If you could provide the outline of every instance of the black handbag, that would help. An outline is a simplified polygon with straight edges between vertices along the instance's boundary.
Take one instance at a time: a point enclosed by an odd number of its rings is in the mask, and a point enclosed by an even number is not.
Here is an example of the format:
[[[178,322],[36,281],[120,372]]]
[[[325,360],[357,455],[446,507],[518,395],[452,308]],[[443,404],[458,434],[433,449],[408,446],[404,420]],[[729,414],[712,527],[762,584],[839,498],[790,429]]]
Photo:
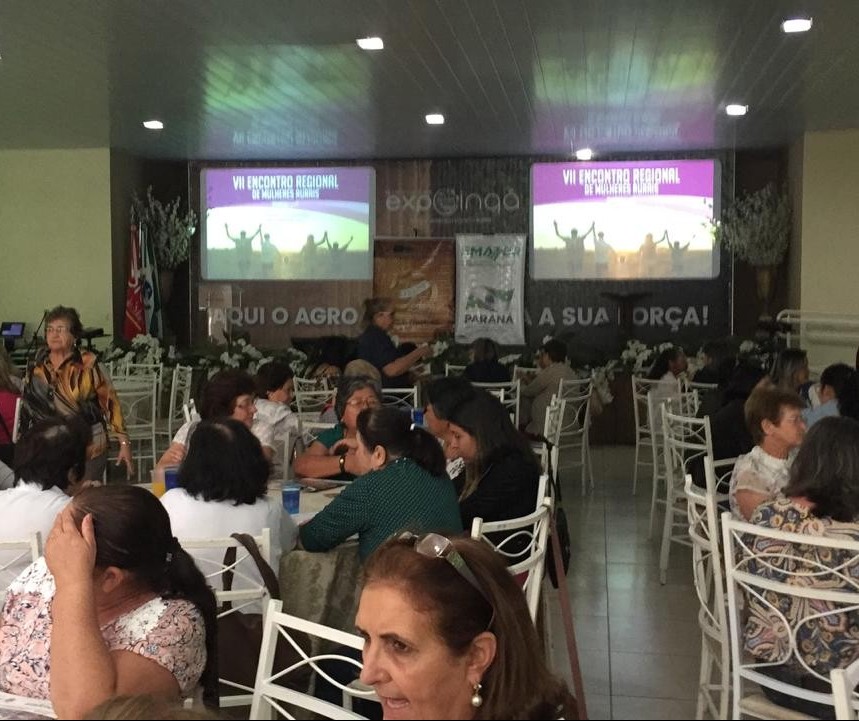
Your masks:
[[[553,499],[553,522],[558,538],[561,555],[561,564],[565,577],[569,570],[571,555],[571,541],[568,522],[562,503],[560,484],[553,468],[551,459],[552,443],[544,441],[547,447],[548,469],[549,482]],[[546,564],[551,583],[555,589],[559,588],[556,568],[554,544],[549,544],[547,552]]]
[[[260,652],[264,630],[263,614],[234,611],[218,617],[218,677],[252,689],[255,683]],[[250,534],[234,533],[230,535],[243,545],[255,562],[271,599],[280,600],[280,591],[276,575],[260,553],[256,543]],[[282,636],[278,641],[275,654],[274,669],[287,668],[300,660],[300,655]],[[308,665],[287,675],[282,685],[301,691],[306,691],[312,668]],[[310,642],[305,634],[293,630],[289,633],[302,649],[309,653]],[[225,696],[240,694],[242,690],[220,682],[218,695]],[[237,547],[229,547],[225,553],[224,565],[229,567],[236,563]],[[225,591],[232,590],[233,570],[227,570],[223,575],[223,586]],[[230,602],[224,602],[218,613],[230,610],[232,606]]]

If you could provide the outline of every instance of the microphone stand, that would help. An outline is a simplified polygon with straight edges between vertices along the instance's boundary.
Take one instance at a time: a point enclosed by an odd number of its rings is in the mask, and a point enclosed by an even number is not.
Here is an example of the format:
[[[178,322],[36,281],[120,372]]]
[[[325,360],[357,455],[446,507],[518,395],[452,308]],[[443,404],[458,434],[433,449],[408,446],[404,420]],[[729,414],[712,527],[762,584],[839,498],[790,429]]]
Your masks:
[[[31,355],[37,338],[39,334],[39,331],[44,323],[49,310],[44,310],[43,315],[38,325],[31,338],[30,342],[27,347],[25,355],[27,372],[26,370],[26,376],[27,382],[29,382],[35,363],[35,359]]]

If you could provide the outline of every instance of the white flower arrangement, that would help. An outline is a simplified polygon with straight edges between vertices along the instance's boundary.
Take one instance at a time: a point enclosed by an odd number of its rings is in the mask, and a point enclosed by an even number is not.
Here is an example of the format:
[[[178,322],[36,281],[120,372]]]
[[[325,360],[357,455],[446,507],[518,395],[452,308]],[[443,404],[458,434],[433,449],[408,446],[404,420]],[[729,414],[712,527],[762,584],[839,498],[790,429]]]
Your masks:
[[[786,254],[789,242],[791,227],[791,209],[789,197],[785,189],[778,190],[774,183],[770,183],[758,191],[742,196],[724,211],[722,221],[715,226],[715,233],[720,242],[733,252],[735,256],[753,266],[772,266],[781,264]]]
[[[135,193],[132,197],[132,219],[146,228],[153,243],[157,264],[160,269],[174,269],[189,257],[189,242],[196,230],[197,215],[189,208],[185,214],[180,213],[181,198],[178,197],[170,203],[164,204],[152,196],[152,187],[148,186],[145,199],[140,199]]]

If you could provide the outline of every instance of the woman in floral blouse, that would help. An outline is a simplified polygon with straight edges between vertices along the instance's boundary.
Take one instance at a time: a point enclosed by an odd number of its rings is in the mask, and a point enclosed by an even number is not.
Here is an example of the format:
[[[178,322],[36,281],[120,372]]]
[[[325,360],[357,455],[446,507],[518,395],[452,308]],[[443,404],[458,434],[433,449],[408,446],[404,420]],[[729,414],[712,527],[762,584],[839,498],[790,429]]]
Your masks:
[[[45,557],[36,561],[11,584],[3,609],[0,630],[0,691],[40,699],[50,699],[60,718],[81,718],[90,709],[116,695],[148,694],[175,699],[192,694],[198,683],[202,683],[204,702],[217,705],[217,683],[215,637],[216,599],[201,573],[172,535],[168,514],[155,496],[140,487],[121,485],[84,490],[59,514],[45,545]]]
[[[781,496],[758,506],[751,519],[752,523],[792,533],[859,542],[859,422],[849,418],[829,417],[821,420],[808,432],[791,468],[790,479]],[[829,694],[828,675],[831,669],[845,667],[859,657],[859,610],[838,611],[838,606],[829,602],[784,597],[772,592],[764,592],[765,602],[754,596],[747,597],[749,612],[744,631],[746,650],[760,661],[781,664],[760,669],[765,673],[793,685]],[[781,581],[786,573],[807,575],[791,575],[792,582],[818,585],[832,591],[842,590],[856,592],[859,588],[859,555],[846,549],[824,549],[776,540],[759,538],[752,549],[755,554],[768,552],[767,562],[750,565],[749,570],[759,575]],[[812,703],[763,687],[764,692],[776,703],[796,709],[818,718],[834,718],[831,707]],[[792,649],[781,613],[796,629],[796,647]],[[817,617],[812,623],[798,623],[802,618]],[[823,572],[824,568],[838,569],[830,573]]]

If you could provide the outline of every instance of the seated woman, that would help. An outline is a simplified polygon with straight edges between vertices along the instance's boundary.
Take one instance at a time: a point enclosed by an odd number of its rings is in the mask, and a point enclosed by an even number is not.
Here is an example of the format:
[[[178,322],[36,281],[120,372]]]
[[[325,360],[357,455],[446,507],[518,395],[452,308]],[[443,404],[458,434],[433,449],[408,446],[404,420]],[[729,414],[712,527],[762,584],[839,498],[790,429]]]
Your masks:
[[[256,387],[252,378],[242,370],[225,370],[217,373],[208,380],[202,391],[199,407],[201,419],[230,417],[243,423],[256,435],[260,442],[267,460],[272,460],[274,449],[273,430],[270,424],[262,419],[256,420],[255,394]],[[157,468],[179,465],[187,453],[188,438],[194,429],[197,422],[193,421],[182,425],[173,438],[170,446],[158,461]]]
[[[341,543],[354,534],[359,535],[359,555],[363,561],[380,544],[394,533],[404,530],[418,530],[438,529],[454,532],[462,532],[456,495],[452,483],[445,473],[445,460],[439,444],[427,431],[412,425],[409,416],[396,408],[373,408],[362,411],[357,418],[357,437],[358,449],[355,459],[360,476],[310,521],[300,527],[301,546],[310,551],[326,551]]]
[[[450,538],[434,532],[418,537],[409,534],[387,541],[367,561],[356,622],[358,632],[364,639],[361,682],[373,686],[381,702],[384,718],[413,719],[578,719],[576,700],[548,667],[520,587],[507,570],[503,558],[484,543],[468,538]]]
[[[464,369],[463,376],[470,381],[477,383],[502,383],[510,381],[510,371],[498,362],[498,346],[489,338],[480,338],[474,341],[470,350],[471,363]]]
[[[526,438],[515,429],[509,415],[497,398],[480,389],[475,389],[475,395],[452,409],[449,417],[450,427],[448,436],[449,454],[463,458],[465,469],[454,481],[459,495],[462,526],[470,530],[474,518],[480,517],[487,521],[499,521],[528,515],[536,509],[538,484],[540,472],[539,464]]]
[[[857,403],[856,394],[855,369],[845,363],[838,363],[827,366],[821,374],[816,393],[818,404],[813,407],[807,407],[801,413],[808,429],[823,417],[843,415],[849,415]],[[842,413],[842,406],[846,407],[848,413]]]
[[[257,413],[255,420],[265,421],[272,429],[274,438],[280,438],[288,431],[297,430],[299,423],[298,416],[292,410],[290,406],[294,398],[294,373],[288,364],[277,361],[273,361],[260,367],[254,379],[256,386],[256,398],[255,405]]]
[[[645,377],[650,380],[656,380],[660,382],[651,388],[649,394],[652,398],[653,409],[658,409],[660,402],[676,395],[678,391],[677,378],[688,369],[688,360],[682,347],[676,346],[670,346],[659,353]]]
[[[15,487],[0,492],[0,540],[20,540],[35,532],[40,532],[44,544],[58,514],[70,501],[70,495],[79,488],[86,465],[86,451],[91,436],[90,427],[77,416],[61,417],[45,418],[33,425],[17,444],[14,464],[17,477]],[[21,555],[16,551],[0,551],[0,568],[10,564],[3,573],[0,595],[8,582],[29,565],[29,560],[13,563],[16,556]]]
[[[297,477],[328,478],[339,480],[351,480],[361,472],[356,458],[357,442],[356,438],[358,414],[365,408],[375,408],[381,405],[380,389],[378,383],[367,377],[359,376],[344,376],[338,387],[335,402],[335,413],[339,421],[334,428],[321,432],[306,450],[293,460],[293,471]]]
[[[160,499],[169,514],[174,534],[180,539],[200,539],[229,536],[236,531],[257,536],[266,527],[271,530],[272,558],[266,560],[276,565],[282,551],[291,550],[295,544],[297,528],[290,515],[284,511],[280,502],[267,496],[269,468],[258,440],[243,423],[229,418],[201,421],[193,433],[187,456],[179,469],[178,487],[167,491]],[[194,552],[194,558],[200,557],[219,564],[223,559],[223,551]],[[208,574],[213,567],[208,563],[200,566]],[[248,574],[256,577],[256,571]]]
[[[791,465],[796,450],[802,442],[805,432],[805,425],[801,413],[804,404],[797,394],[768,385],[757,388],[745,403],[745,422],[756,445],[748,454],[738,457],[733,469],[730,482],[729,497],[731,510],[736,517],[742,520],[748,520],[758,505],[775,497],[787,483]]]
[[[50,699],[59,718],[79,718],[91,708],[118,694],[148,694],[175,699],[192,694],[198,683],[202,683],[205,702],[217,705],[217,683],[215,635],[215,598],[198,569],[173,536],[168,515],[155,496],[138,486],[119,485],[85,489],[59,514],[45,545],[45,556],[26,569],[11,586],[3,609],[0,630],[0,691],[41,699]]]
[[[859,542],[859,422],[849,418],[823,418],[808,432],[791,469],[789,482],[779,497],[761,504],[752,515],[751,522],[778,530],[818,537],[828,537]],[[859,610],[849,610],[846,616],[832,613],[838,605],[814,601],[814,612],[822,614],[814,623],[800,624],[793,654],[788,646],[795,640],[783,632],[782,613],[791,624],[809,613],[808,602],[793,599],[787,607],[781,597],[774,597],[778,612],[754,596],[748,596],[749,612],[744,631],[745,649],[762,662],[774,662],[789,657],[791,662],[762,669],[764,673],[791,684],[830,693],[829,684],[810,674],[808,668],[827,678],[831,669],[847,666],[859,656]],[[818,583],[830,591],[846,590],[855,591],[859,580],[859,564],[855,555],[843,549],[827,549],[826,557],[810,546],[779,543],[768,539],[765,546],[752,549],[775,554],[788,550],[794,557],[794,565],[808,560],[807,584]],[[774,702],[820,718],[834,718],[832,707],[812,703],[762,687],[765,694]],[[778,578],[777,561],[751,569],[759,575]],[[823,568],[839,569],[831,574],[823,572]],[[765,543],[762,538],[755,546]]]
[[[776,387],[799,394],[805,404],[808,398],[809,376],[809,365],[806,351],[796,348],[788,348],[780,351],[776,357],[768,379]]]
[[[453,454],[448,438],[450,427],[449,419],[452,409],[464,401],[473,397],[475,393],[475,387],[463,377],[450,376],[437,379],[426,386],[425,390],[426,404],[424,414],[424,424],[428,431],[438,439],[442,445],[447,462],[447,472],[450,478],[456,478],[464,469],[464,461],[458,456]]]

